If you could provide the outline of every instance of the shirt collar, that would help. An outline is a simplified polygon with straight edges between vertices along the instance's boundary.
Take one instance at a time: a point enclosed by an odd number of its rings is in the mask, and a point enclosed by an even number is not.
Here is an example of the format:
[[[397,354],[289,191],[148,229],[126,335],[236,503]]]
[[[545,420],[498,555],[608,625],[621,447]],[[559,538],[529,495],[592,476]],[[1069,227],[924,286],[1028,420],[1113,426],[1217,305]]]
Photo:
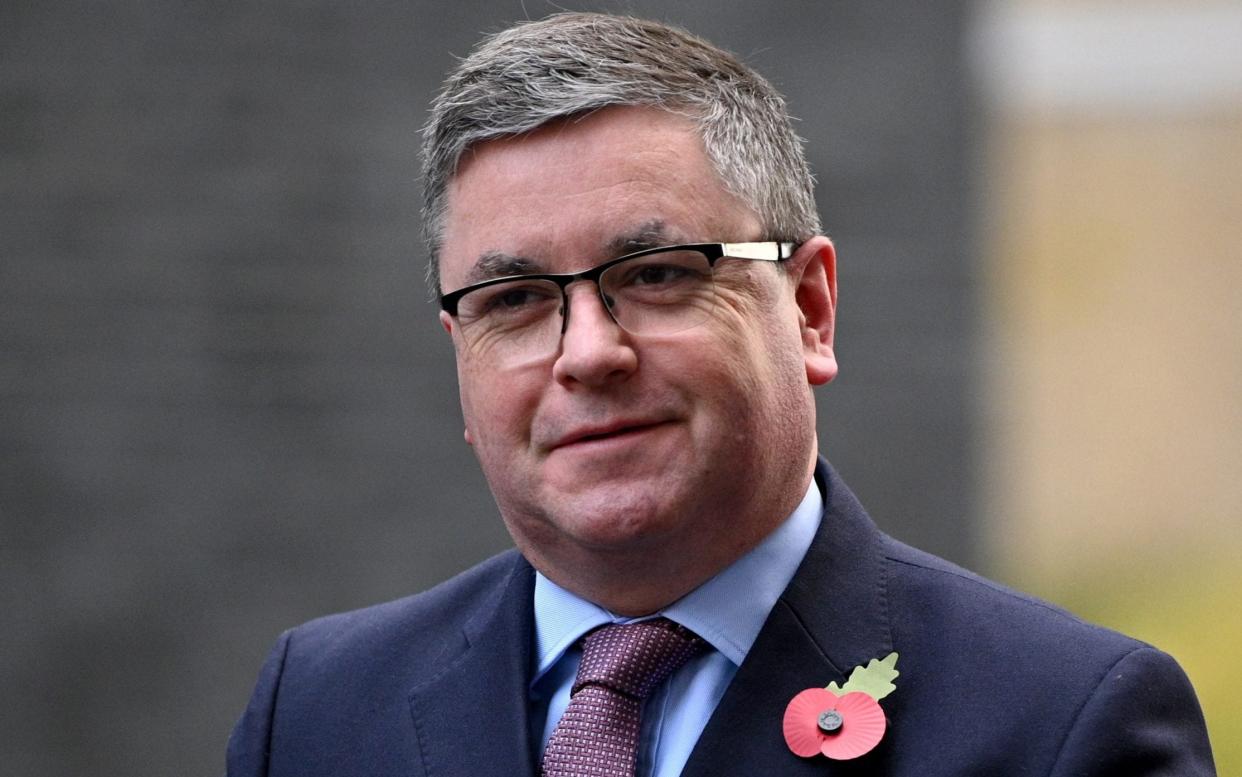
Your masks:
[[[813,478],[802,501],[789,517],[758,545],[705,583],[658,613],[640,618],[618,616],[570,592],[536,571],[534,598],[536,667],[531,683],[538,681],[584,634],[601,625],[639,621],[662,615],[694,631],[737,666],[741,665],[770,611],[791,580],[814,538],[821,519],[823,502],[817,483]]]

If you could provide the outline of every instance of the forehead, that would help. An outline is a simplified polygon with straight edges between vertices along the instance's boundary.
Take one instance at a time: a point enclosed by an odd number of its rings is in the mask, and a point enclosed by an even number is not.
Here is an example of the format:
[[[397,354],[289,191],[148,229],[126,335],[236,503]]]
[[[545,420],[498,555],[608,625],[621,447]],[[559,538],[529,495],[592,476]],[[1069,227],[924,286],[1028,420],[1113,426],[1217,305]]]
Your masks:
[[[655,108],[624,107],[603,109],[585,117],[559,121],[522,136],[483,143],[468,152],[449,186],[440,266],[444,289],[455,289],[476,279],[494,257],[516,258],[532,269],[563,272],[581,269],[645,243],[729,241],[757,238],[759,225],[752,211],[726,190],[709,161],[694,124],[689,119]]]

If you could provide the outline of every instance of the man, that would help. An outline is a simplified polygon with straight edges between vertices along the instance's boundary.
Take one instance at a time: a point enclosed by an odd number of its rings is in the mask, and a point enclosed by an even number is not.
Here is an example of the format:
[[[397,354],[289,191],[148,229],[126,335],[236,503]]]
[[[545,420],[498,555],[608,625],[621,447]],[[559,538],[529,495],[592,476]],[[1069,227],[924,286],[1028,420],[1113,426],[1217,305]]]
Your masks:
[[[228,747],[230,775],[820,775],[1202,775],[1214,773],[1202,717],[1188,681],[1169,656],[902,545],[880,533],[817,451],[812,387],[834,379],[835,253],[815,214],[809,173],[778,93],[729,55],[679,30],[627,18],[566,13],[493,35],[457,67],[437,100],[426,133],[426,227],[443,326],[455,346],[465,429],[517,547],[419,596],[313,622],[282,635]]]

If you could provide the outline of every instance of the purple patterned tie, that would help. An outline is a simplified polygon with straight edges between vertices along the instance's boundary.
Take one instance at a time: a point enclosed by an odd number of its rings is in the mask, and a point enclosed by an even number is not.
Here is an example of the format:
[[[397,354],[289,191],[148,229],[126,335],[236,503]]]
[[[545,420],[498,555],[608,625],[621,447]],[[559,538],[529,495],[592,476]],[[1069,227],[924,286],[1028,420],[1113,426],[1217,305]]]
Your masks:
[[[548,741],[543,758],[543,777],[635,777],[642,702],[648,694],[705,645],[702,639],[681,626],[663,618],[636,623],[606,626],[583,637],[583,654],[567,708]]]

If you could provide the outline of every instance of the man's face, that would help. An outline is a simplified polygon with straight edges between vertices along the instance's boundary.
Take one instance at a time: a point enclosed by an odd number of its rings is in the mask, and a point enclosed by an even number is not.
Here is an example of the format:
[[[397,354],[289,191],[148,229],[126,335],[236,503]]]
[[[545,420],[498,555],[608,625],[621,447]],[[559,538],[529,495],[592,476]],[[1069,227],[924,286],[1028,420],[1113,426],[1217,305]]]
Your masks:
[[[811,365],[802,287],[773,263],[721,260],[716,267],[716,299],[705,324],[671,335],[633,335],[622,330],[609,318],[591,282],[569,286],[570,316],[562,342],[544,359],[504,368],[464,337],[456,321],[441,314],[455,345],[465,428],[515,542],[536,567],[560,584],[585,595],[595,590],[586,577],[643,569],[656,574],[710,576],[764,537],[802,498],[814,460],[814,412],[809,383],[832,379],[830,308],[827,335]],[[585,118],[553,124],[525,136],[483,143],[467,155],[450,187],[440,267],[445,291],[478,281],[481,268],[506,255],[546,272],[576,272],[641,247],[692,242],[739,242],[765,239],[757,217],[722,187],[689,120],[660,110],[628,107],[604,109]],[[831,245],[820,237],[809,251],[821,264],[820,277],[831,283]]]

